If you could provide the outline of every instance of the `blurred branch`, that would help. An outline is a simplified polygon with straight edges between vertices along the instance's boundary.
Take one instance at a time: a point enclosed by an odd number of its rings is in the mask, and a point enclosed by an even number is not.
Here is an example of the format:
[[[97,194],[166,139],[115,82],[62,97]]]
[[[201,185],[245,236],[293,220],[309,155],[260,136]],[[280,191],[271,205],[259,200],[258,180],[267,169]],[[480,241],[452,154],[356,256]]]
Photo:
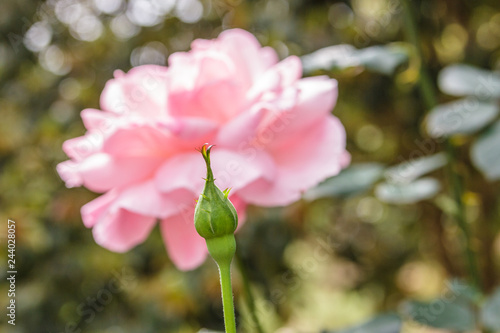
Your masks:
[[[264,333],[256,312],[255,302],[251,288],[248,276],[248,272],[244,263],[241,255],[239,250],[237,248],[236,255],[236,263],[241,275],[244,289],[245,296],[244,296],[255,328],[258,333]]]
[[[453,198],[457,207],[457,213],[451,216],[457,223],[465,237],[465,252],[470,278],[476,287],[481,287],[481,282],[475,255],[472,248],[472,237],[465,216],[465,206],[463,200],[463,186],[461,178],[456,169],[458,164],[458,161],[456,149],[448,139],[445,141],[446,151],[449,161],[447,170]],[[430,110],[437,105],[437,96],[434,84],[430,78],[424,59],[417,27],[414,15],[414,10],[411,6],[409,0],[401,0],[404,12],[405,30],[406,37],[415,47],[421,60],[421,64],[419,80],[419,88],[423,98],[426,109]]]

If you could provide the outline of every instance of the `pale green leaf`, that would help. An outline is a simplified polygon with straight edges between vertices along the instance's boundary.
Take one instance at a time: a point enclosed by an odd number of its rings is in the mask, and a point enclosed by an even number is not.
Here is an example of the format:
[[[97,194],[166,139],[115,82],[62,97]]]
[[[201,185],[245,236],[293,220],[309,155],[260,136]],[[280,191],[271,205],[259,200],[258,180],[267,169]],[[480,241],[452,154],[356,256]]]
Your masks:
[[[500,179],[500,121],[497,121],[493,126],[476,140],[471,147],[471,159],[474,164],[485,176],[489,181]]]
[[[439,153],[437,154],[413,159],[409,158],[408,160],[387,169],[384,176],[392,183],[396,182],[401,183],[409,183],[426,174],[442,167],[447,163],[447,159],[445,153]]]
[[[405,315],[417,322],[426,326],[442,329],[446,329],[454,331],[463,332],[474,329],[476,320],[471,306],[467,302],[457,301],[454,297],[446,298],[445,297],[429,302],[409,301],[404,304],[402,308]]]
[[[439,182],[433,178],[422,178],[410,183],[382,183],[376,186],[375,191],[376,197],[383,202],[395,204],[409,204],[434,197],[439,191],[441,187]]]
[[[463,64],[458,64],[454,65],[451,65],[445,68],[439,73],[438,80],[439,87],[443,92],[453,96],[476,96],[482,100],[500,98],[500,74],[498,73]]]
[[[491,297],[487,299],[481,310],[481,318],[483,325],[491,330],[496,331],[500,331],[500,288],[498,288]]]
[[[304,194],[304,199],[309,200],[313,200],[325,197],[333,197],[353,195],[368,189],[381,177],[384,168],[381,164],[375,163],[361,163],[359,164],[354,164],[349,167],[336,176],[330,178]]]

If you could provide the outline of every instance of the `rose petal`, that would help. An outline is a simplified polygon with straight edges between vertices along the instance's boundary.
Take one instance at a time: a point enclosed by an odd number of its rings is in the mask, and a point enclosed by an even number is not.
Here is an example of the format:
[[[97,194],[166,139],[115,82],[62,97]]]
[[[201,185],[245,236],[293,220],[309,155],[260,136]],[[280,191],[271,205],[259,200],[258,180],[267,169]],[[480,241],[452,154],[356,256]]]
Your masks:
[[[65,182],[66,187],[70,188],[75,187],[81,186],[83,184],[83,180],[80,174],[78,167],[79,167],[77,162],[71,160],[67,160],[58,164],[56,168],[57,171],[62,180]]]
[[[242,149],[241,153],[221,148],[217,148],[212,151],[211,158],[211,162],[216,184],[221,189],[231,188],[235,191],[251,183],[260,178],[269,179],[273,179],[275,172],[273,161],[266,153],[252,148],[246,150]],[[189,190],[197,195],[202,191],[204,183],[203,177],[206,177],[206,167],[200,154],[194,152],[176,156],[170,159],[161,166],[157,172],[155,177],[155,181],[160,191],[166,193],[182,188]]]
[[[260,44],[252,34],[244,30],[238,29],[230,29],[222,32],[218,38],[219,48],[229,56],[238,70],[238,75],[242,82],[246,83],[245,87],[250,87],[256,79],[270,67],[278,62],[277,54],[274,50],[267,48],[262,48]],[[195,49],[197,45],[193,45]]]
[[[169,122],[159,123],[159,126],[165,128],[179,139],[191,143],[191,147],[201,145],[206,142],[209,141],[219,127],[217,122],[205,118],[195,117],[180,117],[173,119]]]
[[[100,150],[104,139],[101,133],[97,132],[87,132],[84,136],[78,137],[72,139],[66,140],[63,144],[62,148],[66,155],[76,161],[81,161],[83,160],[92,154]]]
[[[118,118],[116,114],[95,109],[83,109],[80,114],[83,121],[84,125],[87,130],[98,130],[106,133],[110,131],[113,127],[114,122],[118,121]]]
[[[203,263],[208,252],[205,241],[202,237],[198,235],[194,226],[194,206],[193,209],[185,212],[162,220],[160,225],[161,231],[169,256],[174,264],[181,270],[191,270],[197,267]]]
[[[153,179],[141,183],[127,187],[119,196],[113,204],[114,207],[123,208],[135,213],[163,218],[174,215],[192,208],[198,195],[184,189],[177,189],[167,194],[161,193],[158,189]]]
[[[111,205],[118,195],[118,191],[110,191],[103,195],[102,195],[86,204],[81,208],[81,213],[83,222],[86,227],[89,228],[93,227],[99,220],[103,216],[104,216]]]
[[[257,134],[257,130],[266,113],[265,108],[259,108],[257,109],[252,109],[239,115],[229,122],[219,131],[215,140],[215,145],[230,148],[237,148],[253,140]]]
[[[124,209],[118,209],[117,211],[109,212],[99,220],[93,229],[94,240],[103,247],[115,252],[124,252],[129,250],[135,246],[141,243],[146,239],[156,223],[156,219],[153,217],[145,216],[130,212]]]
[[[148,178],[161,163],[163,159],[158,157],[114,157],[108,154],[100,153],[92,155],[79,164],[78,168],[79,174],[83,180],[83,183],[86,187],[95,192],[104,192],[116,187],[120,187],[140,181]]]
[[[163,130],[163,131],[155,126],[147,125],[136,125],[134,126],[120,128],[107,138],[103,145],[102,151],[115,156],[134,156],[138,157],[143,156],[157,156],[164,157],[176,151],[177,147],[173,147],[170,145],[171,135],[168,131]]]
[[[121,73],[115,74],[115,79],[108,81],[101,95],[101,106],[103,110],[113,112],[121,115],[136,114],[148,118],[162,118],[166,116],[167,112],[167,85],[165,79],[168,71],[166,67],[153,65],[144,65],[133,68],[126,74]]]
[[[196,57],[188,53],[177,54],[171,62],[170,73],[170,84],[171,88],[169,100],[169,106],[170,114],[175,117],[203,117],[219,123],[223,123],[233,116],[238,113],[245,100],[244,87],[239,83],[238,74],[226,56],[212,52],[208,52],[202,57]]]
[[[301,78],[302,74],[302,65],[300,59],[295,56],[290,56],[269,69],[261,76],[257,78],[254,84],[247,93],[247,98],[250,100],[254,100],[266,93],[273,92],[277,93],[281,90],[293,84]]]
[[[229,188],[235,191],[261,178],[271,180],[275,177],[276,171],[274,163],[272,159],[266,152],[257,150],[251,151],[244,151],[243,149],[239,152],[219,148],[213,150],[211,154],[211,162],[216,184],[222,190]]]
[[[302,131],[330,113],[334,106],[338,95],[337,86],[337,81],[330,79],[326,76],[303,79],[297,82],[296,86],[298,90],[298,98],[295,105],[289,109],[286,108],[271,116],[267,123],[261,130],[261,132],[271,131],[277,133],[271,145],[277,146],[290,139],[299,135]],[[283,96],[284,102],[291,102],[291,96]]]
[[[274,158],[277,170],[275,180],[271,182],[260,179],[237,192],[242,199],[249,203],[265,206],[277,206],[289,204],[299,199],[302,192],[317,184],[326,178],[337,174],[348,161],[345,150],[345,130],[337,118],[330,116],[307,129],[300,135],[279,146],[273,148],[271,154]]]
[[[158,189],[165,194],[179,189],[188,189],[197,197],[201,191],[205,182],[203,178],[206,176],[206,166],[200,153],[195,151],[174,156],[166,161],[157,171],[155,175],[155,182]]]

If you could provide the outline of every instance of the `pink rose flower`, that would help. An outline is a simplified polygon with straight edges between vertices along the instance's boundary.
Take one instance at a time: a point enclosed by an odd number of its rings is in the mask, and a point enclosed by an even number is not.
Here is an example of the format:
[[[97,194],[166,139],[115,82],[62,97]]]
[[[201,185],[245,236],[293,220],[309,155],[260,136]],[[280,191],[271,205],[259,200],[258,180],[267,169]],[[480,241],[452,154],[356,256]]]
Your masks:
[[[109,250],[119,252],[127,251],[145,240],[159,219],[161,232],[171,259],[179,269],[188,270],[200,266],[207,253],[205,242],[195,231],[193,220],[195,200],[202,191],[206,169],[200,153],[195,150],[207,142],[216,146],[212,152],[212,164],[217,184],[221,189],[231,187],[231,198],[243,222],[246,205],[277,206],[286,205],[298,200],[303,192],[330,176],[335,175],[350,162],[345,147],[345,131],[339,120],[330,113],[337,99],[337,81],[323,76],[302,79],[302,68],[299,58],[291,56],[280,62],[275,51],[267,47],[261,47],[255,37],[246,31],[236,29],[225,31],[215,40],[194,40],[191,51],[171,54],[168,67],[148,65],[135,67],[126,74],[118,70],[105,87],[100,100],[101,110],[85,109],[80,113],[87,131],[84,136],[68,140],[62,148],[71,159],[58,165],[57,170],[68,187],[84,186],[103,195],[83,206],[81,212],[85,226],[92,229],[96,242]]]

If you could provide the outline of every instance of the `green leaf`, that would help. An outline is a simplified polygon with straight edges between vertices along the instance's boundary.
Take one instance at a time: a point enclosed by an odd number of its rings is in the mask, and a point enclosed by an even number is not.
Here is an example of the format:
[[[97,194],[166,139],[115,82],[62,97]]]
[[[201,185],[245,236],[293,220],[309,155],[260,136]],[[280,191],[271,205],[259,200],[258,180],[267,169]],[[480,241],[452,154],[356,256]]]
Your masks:
[[[402,309],[404,314],[413,320],[421,324],[435,328],[446,329],[461,332],[468,331],[474,329],[476,321],[474,313],[470,305],[464,302],[458,301],[452,297],[442,297],[444,298],[437,299],[429,303],[417,301],[409,301],[403,304]]]
[[[395,204],[411,204],[422,200],[429,199],[436,195],[439,191],[441,187],[439,182],[433,178],[422,178],[413,182],[405,184],[403,183],[382,183],[376,186],[375,191],[376,197],[383,202]]]
[[[304,195],[304,199],[312,201],[320,198],[329,197],[347,196],[359,193],[368,189],[381,177],[384,168],[381,164],[375,163],[362,163],[358,164],[354,164],[340,172],[337,176],[332,177],[326,180],[314,188],[308,191]]]
[[[409,159],[409,160],[392,167],[388,168],[385,173],[385,177],[391,182],[406,183],[412,182],[423,175],[433,171],[440,168],[445,165],[446,165],[447,161],[446,155],[443,153],[436,154],[415,159]]]
[[[392,45],[384,46],[374,46],[359,50],[348,44],[342,44],[324,48],[302,57],[303,68],[305,73],[309,73],[318,70],[342,70],[354,67],[363,67],[369,70],[383,74],[390,75],[396,70],[398,66],[406,62],[408,58],[406,51],[401,47]]]
[[[482,102],[475,98],[467,98],[445,104],[439,105],[430,111],[427,117],[426,126],[427,131],[433,138],[446,137],[456,134],[468,134],[476,132],[491,122],[499,114],[499,108],[497,102]]]
[[[368,48],[362,49],[358,51],[357,57],[361,64],[363,64],[366,69],[386,75],[390,75],[402,64],[408,60],[408,56],[402,47],[388,46],[374,46]]]
[[[484,175],[489,181],[500,179],[500,121],[498,121],[473,143],[471,147],[471,159],[473,163]]]
[[[332,333],[399,333],[401,329],[402,325],[402,321],[400,317],[396,314],[384,314],[376,317],[364,323],[354,327],[338,331],[329,331]]]
[[[454,279],[447,282],[448,293],[447,297],[455,297],[456,301],[468,303],[476,303],[482,298],[481,291],[476,287],[470,285],[463,281],[459,279]]]
[[[500,331],[500,288],[498,288],[493,294],[485,303],[481,309],[481,320],[484,326],[489,329],[495,331]]]
[[[301,58],[303,66],[303,71],[306,73],[312,72],[318,70],[326,70],[343,69],[357,66],[359,65],[354,56],[357,51],[357,49],[351,45],[345,44],[341,44],[339,45],[331,46],[320,49],[310,54],[302,56]]]
[[[495,72],[490,71],[463,64],[457,64],[455,65],[448,66],[441,71],[438,77],[438,83],[439,87],[443,92],[453,96],[475,96],[483,100],[500,98],[500,74]]]

